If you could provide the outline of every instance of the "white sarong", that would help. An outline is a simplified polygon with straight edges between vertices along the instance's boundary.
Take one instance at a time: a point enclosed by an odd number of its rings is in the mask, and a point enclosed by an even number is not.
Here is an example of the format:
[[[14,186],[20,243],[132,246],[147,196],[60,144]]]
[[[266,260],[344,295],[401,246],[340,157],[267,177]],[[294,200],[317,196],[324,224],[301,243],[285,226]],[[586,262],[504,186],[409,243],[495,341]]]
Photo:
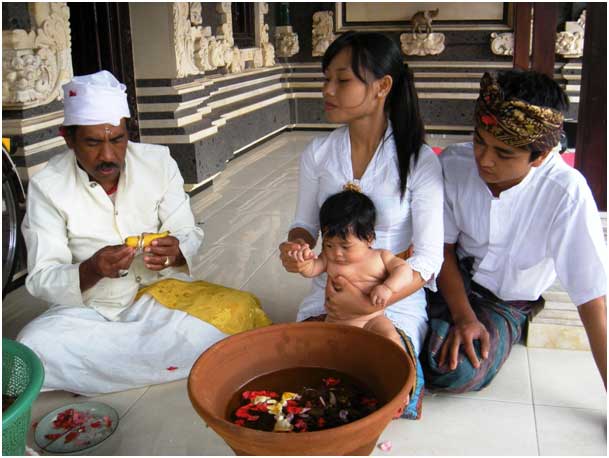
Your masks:
[[[18,335],[17,340],[30,348],[41,358],[45,371],[43,391],[60,389],[87,396],[125,390],[153,384],[165,383],[187,377],[193,364],[202,352],[215,343],[228,336],[215,327],[182,311],[168,309],[149,296],[145,295],[121,313],[116,321],[109,321],[91,308],[85,307],[54,306],[28,324]]]

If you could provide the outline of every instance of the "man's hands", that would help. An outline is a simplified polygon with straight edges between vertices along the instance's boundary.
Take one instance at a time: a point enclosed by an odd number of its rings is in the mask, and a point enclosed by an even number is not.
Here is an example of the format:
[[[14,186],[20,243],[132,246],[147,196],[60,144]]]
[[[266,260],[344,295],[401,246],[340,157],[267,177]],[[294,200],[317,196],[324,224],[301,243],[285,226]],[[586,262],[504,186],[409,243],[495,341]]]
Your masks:
[[[379,284],[372,289],[370,293],[371,302],[376,306],[380,308],[385,308],[387,305],[389,300],[394,292],[385,284]]]
[[[456,321],[450,331],[441,349],[438,361],[438,365],[441,367],[447,364],[450,370],[455,370],[458,365],[458,361],[459,349],[462,344],[464,351],[474,368],[479,368],[480,364],[475,352],[473,341],[479,338],[481,345],[481,353],[482,359],[487,359],[490,346],[490,341],[489,334],[484,325],[475,318],[465,320]]]
[[[183,265],[186,262],[179,248],[179,240],[171,235],[163,238],[156,239],[151,242],[151,246],[146,247],[144,250],[144,261],[147,268],[154,271],[159,271],[167,267]]]
[[[106,246],[99,250],[89,259],[81,263],[79,267],[80,289],[83,292],[90,288],[103,278],[117,278],[121,276],[119,271],[129,269],[135,255],[135,249],[124,245],[116,245],[114,246]]]
[[[84,262],[90,264],[91,270],[101,278],[116,278],[121,276],[119,271],[129,269],[135,255],[135,249],[122,245],[116,245],[114,246],[107,246],[99,250],[90,258]]]

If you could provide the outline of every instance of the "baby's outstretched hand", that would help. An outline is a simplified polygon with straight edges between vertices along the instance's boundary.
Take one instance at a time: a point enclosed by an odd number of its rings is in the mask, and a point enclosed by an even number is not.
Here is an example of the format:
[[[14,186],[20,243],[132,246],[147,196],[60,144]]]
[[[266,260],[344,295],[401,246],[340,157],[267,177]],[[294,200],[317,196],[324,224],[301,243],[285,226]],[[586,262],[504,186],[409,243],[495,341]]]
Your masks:
[[[297,250],[293,250],[288,252],[288,256],[298,262],[305,262],[317,258],[317,255],[310,249],[308,245],[300,245],[300,248]]]
[[[387,304],[393,293],[391,289],[384,284],[380,284],[373,288],[370,294],[372,304],[380,308],[384,308]]]

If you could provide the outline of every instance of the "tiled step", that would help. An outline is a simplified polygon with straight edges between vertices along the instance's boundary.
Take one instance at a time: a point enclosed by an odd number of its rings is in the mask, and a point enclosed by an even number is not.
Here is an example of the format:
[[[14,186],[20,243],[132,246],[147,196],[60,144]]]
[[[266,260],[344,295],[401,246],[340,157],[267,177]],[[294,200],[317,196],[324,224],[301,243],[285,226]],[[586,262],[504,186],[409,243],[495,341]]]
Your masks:
[[[587,337],[576,308],[565,293],[561,291],[550,291],[544,295],[546,302],[543,310],[529,320],[526,343],[527,347],[579,350],[590,350]],[[566,300],[556,300],[561,298],[566,295]]]
[[[543,294],[545,305],[541,311],[529,319],[526,343],[527,347],[579,350],[589,351],[590,349],[587,337],[576,307],[571,301],[568,295],[557,281],[550,289]],[[607,241],[607,212],[600,212],[604,233]]]

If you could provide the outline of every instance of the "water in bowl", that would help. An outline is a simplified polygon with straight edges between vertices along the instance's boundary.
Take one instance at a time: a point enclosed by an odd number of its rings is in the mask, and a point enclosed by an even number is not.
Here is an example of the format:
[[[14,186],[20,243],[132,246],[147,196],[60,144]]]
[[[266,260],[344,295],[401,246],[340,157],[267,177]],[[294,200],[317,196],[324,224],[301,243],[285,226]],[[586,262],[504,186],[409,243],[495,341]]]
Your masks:
[[[265,431],[288,432],[298,432],[317,431],[343,425],[361,419],[381,407],[387,400],[379,399],[362,381],[340,371],[311,367],[298,367],[285,369],[260,376],[246,384],[235,393],[228,405],[226,416],[229,421],[247,427]]]

